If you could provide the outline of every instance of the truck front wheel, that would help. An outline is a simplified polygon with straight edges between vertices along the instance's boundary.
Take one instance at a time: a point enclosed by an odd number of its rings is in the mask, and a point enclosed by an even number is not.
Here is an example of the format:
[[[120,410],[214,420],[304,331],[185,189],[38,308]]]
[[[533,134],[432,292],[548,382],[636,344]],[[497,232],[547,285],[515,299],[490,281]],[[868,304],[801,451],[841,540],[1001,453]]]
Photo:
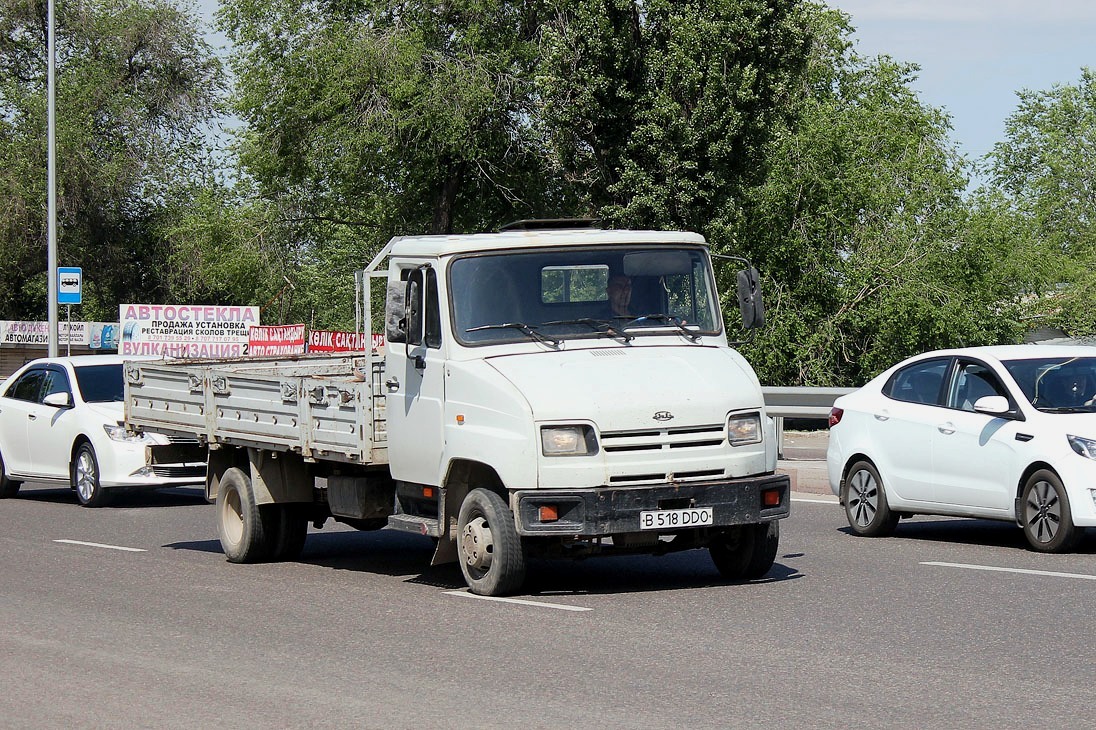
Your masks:
[[[712,559],[720,573],[726,578],[733,581],[752,580],[760,578],[767,574],[774,563],[778,548],[779,538],[779,522],[775,520],[767,523],[747,525],[732,529],[717,536],[709,543],[709,551]]]
[[[501,596],[518,590],[525,580],[525,562],[521,539],[516,530],[513,514],[499,494],[478,487],[468,493],[461,506],[458,519],[458,550],[461,569],[467,583],[473,593],[486,596]]]
[[[248,563],[262,561],[271,556],[278,527],[274,514],[269,511],[260,509],[256,503],[250,478],[241,469],[233,467],[226,470],[220,480],[217,498],[218,526],[219,539],[229,563]]]

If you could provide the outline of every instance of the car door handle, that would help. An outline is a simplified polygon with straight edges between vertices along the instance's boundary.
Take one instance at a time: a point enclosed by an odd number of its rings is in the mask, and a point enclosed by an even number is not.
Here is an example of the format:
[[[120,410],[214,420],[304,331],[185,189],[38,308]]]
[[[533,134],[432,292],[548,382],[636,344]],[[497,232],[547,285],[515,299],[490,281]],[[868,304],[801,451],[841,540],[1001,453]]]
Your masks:
[[[946,422],[937,426],[939,432],[946,435],[949,435],[954,433],[956,429],[954,425],[950,422]]]
[[[31,420],[36,420],[37,416],[34,414],[28,414],[28,419]]]
[[[874,414],[874,419],[881,421],[886,421],[890,419],[889,411],[884,410]]]

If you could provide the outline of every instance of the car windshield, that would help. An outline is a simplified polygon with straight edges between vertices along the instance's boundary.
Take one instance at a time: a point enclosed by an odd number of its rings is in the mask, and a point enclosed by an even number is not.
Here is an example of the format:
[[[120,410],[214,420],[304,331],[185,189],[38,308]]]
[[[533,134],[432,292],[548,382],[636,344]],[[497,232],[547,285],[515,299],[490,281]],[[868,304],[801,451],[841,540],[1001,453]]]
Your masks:
[[[700,334],[718,334],[721,324],[707,254],[702,248],[685,246],[621,246],[465,256],[452,262],[449,275],[456,338],[468,345],[533,340],[557,344],[565,339],[606,337],[624,340],[672,331],[691,339]]]
[[[1096,412],[1096,357],[1056,357],[1052,358],[1024,359],[1005,361],[1004,365],[1032,405],[1041,411],[1070,413],[1081,412]]]
[[[78,386],[82,399],[86,402],[109,402],[122,401],[124,397],[124,385],[122,364],[102,364],[79,366],[74,368]]]

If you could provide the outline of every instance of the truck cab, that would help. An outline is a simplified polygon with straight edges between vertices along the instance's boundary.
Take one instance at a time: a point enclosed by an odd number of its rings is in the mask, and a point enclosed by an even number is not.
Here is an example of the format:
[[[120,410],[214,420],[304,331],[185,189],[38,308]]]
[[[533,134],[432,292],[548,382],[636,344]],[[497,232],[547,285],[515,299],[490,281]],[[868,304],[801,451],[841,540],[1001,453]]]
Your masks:
[[[732,578],[760,577],[770,568],[776,553],[779,519],[789,514],[788,479],[776,474],[777,445],[756,375],[728,340],[705,239],[694,233],[563,228],[517,229],[488,234],[395,238],[370,267],[385,283],[385,382],[388,460],[397,500],[389,526],[438,537],[435,563],[457,559],[472,590],[494,595],[514,591],[524,579],[525,558],[534,555],[582,557],[603,552],[660,553],[707,546],[720,571]],[[757,321],[756,273],[747,269],[740,278],[744,320]]]

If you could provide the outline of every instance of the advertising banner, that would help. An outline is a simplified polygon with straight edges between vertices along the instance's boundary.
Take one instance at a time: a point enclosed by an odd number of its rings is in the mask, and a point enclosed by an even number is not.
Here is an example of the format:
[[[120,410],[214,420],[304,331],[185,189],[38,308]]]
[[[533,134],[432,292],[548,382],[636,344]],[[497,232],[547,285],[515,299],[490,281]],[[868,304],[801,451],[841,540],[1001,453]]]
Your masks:
[[[0,321],[0,344],[7,345],[49,345],[49,322],[35,321]],[[92,323],[84,322],[74,322],[60,321],[58,325],[58,343],[63,344],[80,345],[85,346],[90,344],[90,332]]]
[[[379,351],[383,349],[385,343],[384,334],[371,334],[339,331],[311,330],[308,336],[308,349],[309,353],[324,352],[343,352],[375,350]]]
[[[253,326],[249,328],[249,344],[247,354],[254,357],[260,357],[304,354],[306,345],[306,324],[270,326]]]
[[[259,324],[259,306],[166,305],[122,304],[119,308],[119,320],[122,331],[119,355],[157,355],[163,357],[190,358],[230,358],[241,357],[247,354],[250,327]]]

